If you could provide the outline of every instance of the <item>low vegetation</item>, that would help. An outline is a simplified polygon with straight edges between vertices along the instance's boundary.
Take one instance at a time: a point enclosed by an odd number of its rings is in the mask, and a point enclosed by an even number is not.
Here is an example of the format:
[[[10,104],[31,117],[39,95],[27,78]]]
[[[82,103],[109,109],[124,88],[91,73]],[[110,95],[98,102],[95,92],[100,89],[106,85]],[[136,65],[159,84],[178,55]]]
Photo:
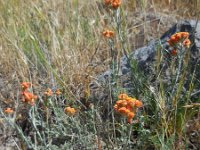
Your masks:
[[[134,49],[145,45],[152,39],[157,39],[177,21],[184,18],[198,19],[199,7],[198,0],[191,1],[167,0],[161,2],[156,0],[131,0],[127,1],[123,0],[69,0],[51,0],[47,1],[43,0],[0,0],[0,54],[0,104],[0,124],[3,128],[2,135],[6,135],[0,144],[13,149],[40,149],[44,150],[71,149],[144,149],[198,149],[200,138],[195,142],[191,142],[193,131],[200,136],[200,99],[195,96],[194,89],[199,89],[200,82],[195,73],[197,69],[190,65],[190,50],[193,43],[188,32],[178,32],[171,36],[165,44],[169,44],[169,49],[164,49],[161,43],[157,45],[155,64],[151,66],[150,75],[139,68],[136,61],[131,59],[130,52]],[[90,83],[96,79],[98,75],[108,69],[112,71],[111,81],[115,81],[116,84],[107,83],[110,96],[103,106],[101,100],[92,99],[90,91]],[[133,90],[128,90],[120,85],[118,75],[120,68],[120,59],[122,55],[126,57],[130,65]],[[9,144],[8,139],[12,140],[14,144]]]

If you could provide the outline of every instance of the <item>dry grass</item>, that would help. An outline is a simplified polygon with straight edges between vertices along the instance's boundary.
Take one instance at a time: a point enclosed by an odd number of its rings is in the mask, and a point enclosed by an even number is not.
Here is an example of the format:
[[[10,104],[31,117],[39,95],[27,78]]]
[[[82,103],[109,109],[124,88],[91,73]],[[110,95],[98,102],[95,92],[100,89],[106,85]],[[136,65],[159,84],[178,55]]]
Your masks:
[[[111,60],[110,49],[109,45],[106,39],[102,37],[102,31],[107,28],[114,30],[117,34],[117,25],[111,11],[103,5],[101,0],[92,1],[88,0],[81,1],[77,0],[47,0],[12,0],[8,1],[4,0],[0,0],[0,54],[0,88],[0,97],[2,101],[10,99],[12,100],[16,99],[16,91],[19,90],[18,84],[23,81],[31,81],[37,90],[43,90],[48,87],[53,89],[62,88],[69,99],[78,99],[83,96],[86,97],[89,95],[89,83],[100,73],[108,69]],[[159,37],[173,24],[178,20],[191,18],[196,20],[199,16],[200,0],[166,0],[161,2],[158,0],[130,0],[127,2],[124,0],[120,9],[122,22],[120,34],[115,36],[114,40],[117,45],[114,45],[116,62],[119,62],[120,57],[126,53],[130,52],[134,49],[142,46],[151,40]],[[4,106],[12,106],[13,102]],[[97,141],[99,140],[97,135]]]
[[[74,0],[69,2],[60,0],[55,2],[53,1],[43,1],[35,0],[33,1],[13,0],[8,2],[4,1],[0,1],[1,18],[0,22],[1,28],[1,70],[3,75],[13,75],[13,71],[22,80],[26,80],[31,77],[30,72],[35,71],[37,75],[36,80],[40,77],[43,81],[46,77],[52,82],[55,80],[52,74],[56,73],[57,78],[61,79],[67,85],[69,85],[75,89],[79,88],[79,84],[89,80],[93,77],[107,68],[109,60],[108,47],[101,35],[104,28],[113,28],[113,24],[106,24],[106,22],[109,17],[103,8],[100,1],[86,1],[82,2]],[[124,31],[126,31],[127,36],[125,40],[127,41],[127,46],[130,52],[134,48],[140,47],[153,38],[157,37],[165,31],[168,26],[159,25],[159,18],[169,19],[164,15],[183,17],[195,17],[195,11],[191,12],[196,5],[197,1],[192,2],[190,1],[162,1],[162,4],[158,1],[133,1],[133,0],[123,4],[123,9],[126,10],[123,17],[127,17],[126,24],[124,24]],[[164,5],[166,9],[160,10],[160,6]],[[149,13],[155,14],[156,16],[148,17]],[[171,11],[172,10],[173,14],[168,14],[167,11]],[[176,9],[180,7],[184,9]],[[171,23],[175,23],[173,19]],[[157,31],[154,30],[156,26]]]

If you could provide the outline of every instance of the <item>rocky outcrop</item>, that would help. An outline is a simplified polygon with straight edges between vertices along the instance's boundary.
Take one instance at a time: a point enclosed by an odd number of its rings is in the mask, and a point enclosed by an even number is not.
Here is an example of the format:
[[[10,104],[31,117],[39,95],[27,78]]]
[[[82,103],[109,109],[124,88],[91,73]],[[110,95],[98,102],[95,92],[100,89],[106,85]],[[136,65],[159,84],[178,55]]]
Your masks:
[[[187,94],[190,88],[190,83],[193,82],[193,87],[192,92],[190,96],[190,102],[195,103],[199,103],[200,91],[200,79],[199,81],[200,73],[200,23],[196,21],[192,20],[190,21],[182,21],[178,23],[171,28],[165,33],[157,40],[153,40],[147,45],[143,47],[139,48],[135,50],[131,53],[129,59],[125,56],[121,58],[121,62],[120,71],[117,73],[110,70],[107,71],[98,76],[96,80],[91,83],[91,99],[97,108],[100,108],[102,113],[102,118],[106,120],[110,118],[109,114],[113,111],[113,105],[116,100],[114,99],[113,95],[117,94],[118,90],[117,85],[121,84],[119,87],[124,89],[138,98],[143,100],[143,91],[141,91],[147,87],[143,87],[140,85],[147,85],[150,90],[154,91],[153,93],[157,93],[153,89],[159,89],[160,84],[160,80],[163,80],[161,84],[165,86],[165,94],[170,96],[166,99],[166,103],[165,107],[171,108],[172,104],[172,99],[171,95],[173,94],[174,88],[177,89],[179,83],[171,80],[172,77],[169,70],[169,66],[164,63],[157,66],[162,66],[162,79],[157,80],[158,74],[155,70],[157,64],[158,54],[157,56],[159,50],[161,52],[171,50],[167,42],[170,36],[177,32],[184,32],[186,31],[190,33],[191,46],[189,55],[190,57],[188,65],[183,84],[180,82],[181,87],[180,98],[179,103],[187,104],[182,97],[186,97]],[[186,126],[187,126],[188,144],[190,149],[195,149],[200,146],[199,140],[200,130],[193,127],[194,122],[199,122],[193,120],[198,120],[199,118],[194,116],[194,119],[189,121]],[[144,103],[144,109],[150,116],[152,111],[148,107],[148,102],[151,106],[151,101],[146,100]],[[176,66],[178,66],[178,59],[169,55],[166,62],[175,61]],[[137,65],[132,66],[132,61]],[[143,77],[140,77],[140,72],[142,73]],[[113,80],[113,76],[117,80]],[[180,109],[183,107],[182,105]]]
[[[199,22],[194,20],[189,20],[191,21],[181,21],[172,27],[157,40],[153,40],[149,42],[149,44],[143,47],[137,49],[133,51],[130,55],[129,59],[125,56],[124,55],[121,59],[121,63],[120,70],[118,74],[114,75],[118,77],[121,82],[123,88],[131,88],[129,83],[131,70],[130,61],[130,60],[134,60],[136,61],[138,65],[137,67],[144,72],[145,76],[152,72],[151,67],[155,61],[155,56],[158,48],[158,44],[162,49],[169,49],[169,46],[166,41],[168,40],[170,36],[177,32],[184,32],[186,31],[190,33],[190,37],[189,37],[192,42],[191,51],[191,60],[190,65],[194,68],[195,65],[196,67],[196,77],[200,77],[200,24]],[[105,72],[98,76],[97,80],[93,81],[90,86],[91,90],[91,96],[95,99],[99,101],[103,101],[109,97],[109,87],[108,83],[112,85],[115,85],[114,81],[112,81],[110,77],[114,74],[109,70]],[[196,95],[198,95],[198,90],[200,90],[200,89],[195,89],[197,90],[193,93],[197,92]]]
[[[190,38],[193,44],[192,43],[191,51],[192,57],[197,61],[200,55],[200,22],[198,23],[197,21],[193,20],[190,21],[182,21],[178,23],[175,25],[165,33],[163,34],[159,40],[155,40],[150,42],[147,46],[142,47],[135,50],[131,53],[131,59],[137,60],[139,67],[145,69],[149,66],[149,63],[151,63],[155,60],[155,56],[157,47],[156,46],[161,44],[163,49],[168,49],[169,47],[166,41],[168,40],[170,36],[177,32],[186,32],[186,31],[190,33]],[[125,74],[129,72],[130,68],[129,63],[128,65],[126,57],[123,57],[121,62],[122,74]]]

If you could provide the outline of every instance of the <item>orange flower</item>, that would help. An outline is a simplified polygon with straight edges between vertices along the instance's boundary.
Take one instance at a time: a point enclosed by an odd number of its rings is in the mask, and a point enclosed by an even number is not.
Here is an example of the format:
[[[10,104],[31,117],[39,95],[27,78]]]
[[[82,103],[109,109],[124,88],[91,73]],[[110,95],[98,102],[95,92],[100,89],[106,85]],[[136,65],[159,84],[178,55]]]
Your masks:
[[[179,32],[174,34],[173,34],[168,41],[168,42],[170,46],[174,46],[181,41],[186,40],[187,40],[186,42],[187,43],[187,42],[189,43],[189,44],[185,44],[187,45],[186,46],[190,45],[190,44],[190,42],[189,42],[188,41],[189,35],[189,33],[187,32]],[[184,46],[184,43],[183,44]]]
[[[121,4],[121,0],[104,0],[104,4],[106,5],[110,5],[110,3],[113,9],[117,9]]]
[[[112,2],[112,6],[115,10],[116,9],[121,5],[121,0],[113,0]]]
[[[126,100],[128,103],[132,103],[135,102],[136,99],[131,97],[127,97]]]
[[[53,94],[52,90],[49,88],[43,93],[47,96],[52,96]]]
[[[132,119],[135,117],[135,113],[134,112],[130,112],[129,114],[128,112],[128,123],[132,124],[130,123],[132,123]]]
[[[23,90],[27,90],[30,86],[32,84],[29,82],[23,82],[22,81],[21,86]]]
[[[189,38],[189,33],[187,32],[180,32],[182,37],[182,38],[187,39],[185,38]]]
[[[125,100],[119,100],[115,103],[120,107],[122,107],[127,105],[127,101]]]
[[[57,89],[55,92],[57,96],[58,95],[62,94],[60,90],[61,89]]]
[[[64,112],[70,116],[73,116],[76,112],[76,110],[74,108],[70,107],[66,107],[64,110]]]
[[[133,111],[134,107],[134,105],[127,104],[129,105],[126,106],[126,110],[127,109],[131,111]]]
[[[118,109],[118,112],[123,115],[127,116],[127,114],[131,111],[125,107],[122,107]]]
[[[102,31],[104,32],[102,33],[104,37],[109,38],[113,37],[114,36],[114,32],[109,30],[104,30],[106,31]]]
[[[178,37],[181,37],[177,34],[173,35],[172,35],[170,39],[168,41],[169,45],[172,46],[176,45],[179,41],[181,39]]]
[[[135,107],[135,103],[136,99],[132,98],[128,99],[127,98],[128,104],[128,106],[133,109]]]
[[[132,124],[130,123],[132,123],[132,119],[134,118],[135,114],[133,112],[129,112],[128,115],[128,123]]]
[[[120,105],[123,101],[124,100],[119,100],[115,103],[118,105]]]
[[[177,55],[177,51],[178,50],[174,49],[171,51],[170,52],[172,56],[176,56]]]
[[[37,98],[37,96],[29,92],[25,92],[27,91],[23,92],[22,93],[22,97],[23,95],[22,100],[24,102],[26,102],[30,104],[30,105],[34,105],[35,101]]]
[[[137,100],[135,102],[135,106],[138,108],[142,107],[143,105],[141,101]]]
[[[183,41],[183,45],[188,48],[190,47],[191,43],[192,42],[188,39],[186,39]]]
[[[13,109],[12,109],[8,107],[9,108],[7,108],[3,111],[8,114],[12,114],[14,112]]]
[[[133,112],[129,112],[127,116],[129,117],[127,118],[134,118],[135,114]]]
[[[118,99],[119,97],[119,99],[114,106],[114,110],[122,115],[127,117],[128,119],[128,123],[131,123],[133,118],[134,118],[135,114],[137,110],[137,108],[142,107],[143,103],[142,105],[142,102],[134,98],[130,97],[126,94],[122,93],[124,94],[119,94]]]
[[[126,104],[128,104],[126,100],[123,100],[121,104],[119,104],[123,107],[124,105],[124,107],[128,105]]]

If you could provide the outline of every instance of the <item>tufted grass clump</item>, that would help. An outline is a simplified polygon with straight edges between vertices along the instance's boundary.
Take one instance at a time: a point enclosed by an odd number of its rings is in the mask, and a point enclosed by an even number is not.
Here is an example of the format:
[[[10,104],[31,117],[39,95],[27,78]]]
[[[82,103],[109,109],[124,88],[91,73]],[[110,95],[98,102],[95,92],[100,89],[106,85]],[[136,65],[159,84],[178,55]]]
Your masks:
[[[154,63],[149,65],[148,71],[141,69],[137,61],[131,58],[132,50],[143,46],[153,39],[160,37],[175,21],[181,18],[198,18],[198,0],[192,1],[166,0],[161,2],[156,0],[149,1],[145,0],[138,1],[132,0],[127,1],[123,0],[86,0],[82,1],[76,0],[51,0],[47,1],[43,0],[0,0],[0,54],[0,97],[1,101],[0,114],[0,123],[2,127],[2,136],[0,144],[6,148],[17,149],[52,150],[65,149],[122,149],[198,149],[199,142],[193,142],[192,133],[199,134],[199,91],[194,93],[194,89],[199,89],[200,81],[195,74],[198,70],[198,66],[191,66],[190,51],[193,44],[192,33],[182,32],[174,34],[163,44],[168,44],[169,48],[165,48],[159,41],[156,46],[156,54]],[[121,80],[121,56],[126,58],[130,71],[127,78],[130,82],[126,89]],[[90,86],[92,81],[96,81],[103,92],[96,88],[99,97],[94,98]],[[111,72],[104,84],[98,83],[99,74],[107,70]],[[161,6],[166,9],[161,10]]]

